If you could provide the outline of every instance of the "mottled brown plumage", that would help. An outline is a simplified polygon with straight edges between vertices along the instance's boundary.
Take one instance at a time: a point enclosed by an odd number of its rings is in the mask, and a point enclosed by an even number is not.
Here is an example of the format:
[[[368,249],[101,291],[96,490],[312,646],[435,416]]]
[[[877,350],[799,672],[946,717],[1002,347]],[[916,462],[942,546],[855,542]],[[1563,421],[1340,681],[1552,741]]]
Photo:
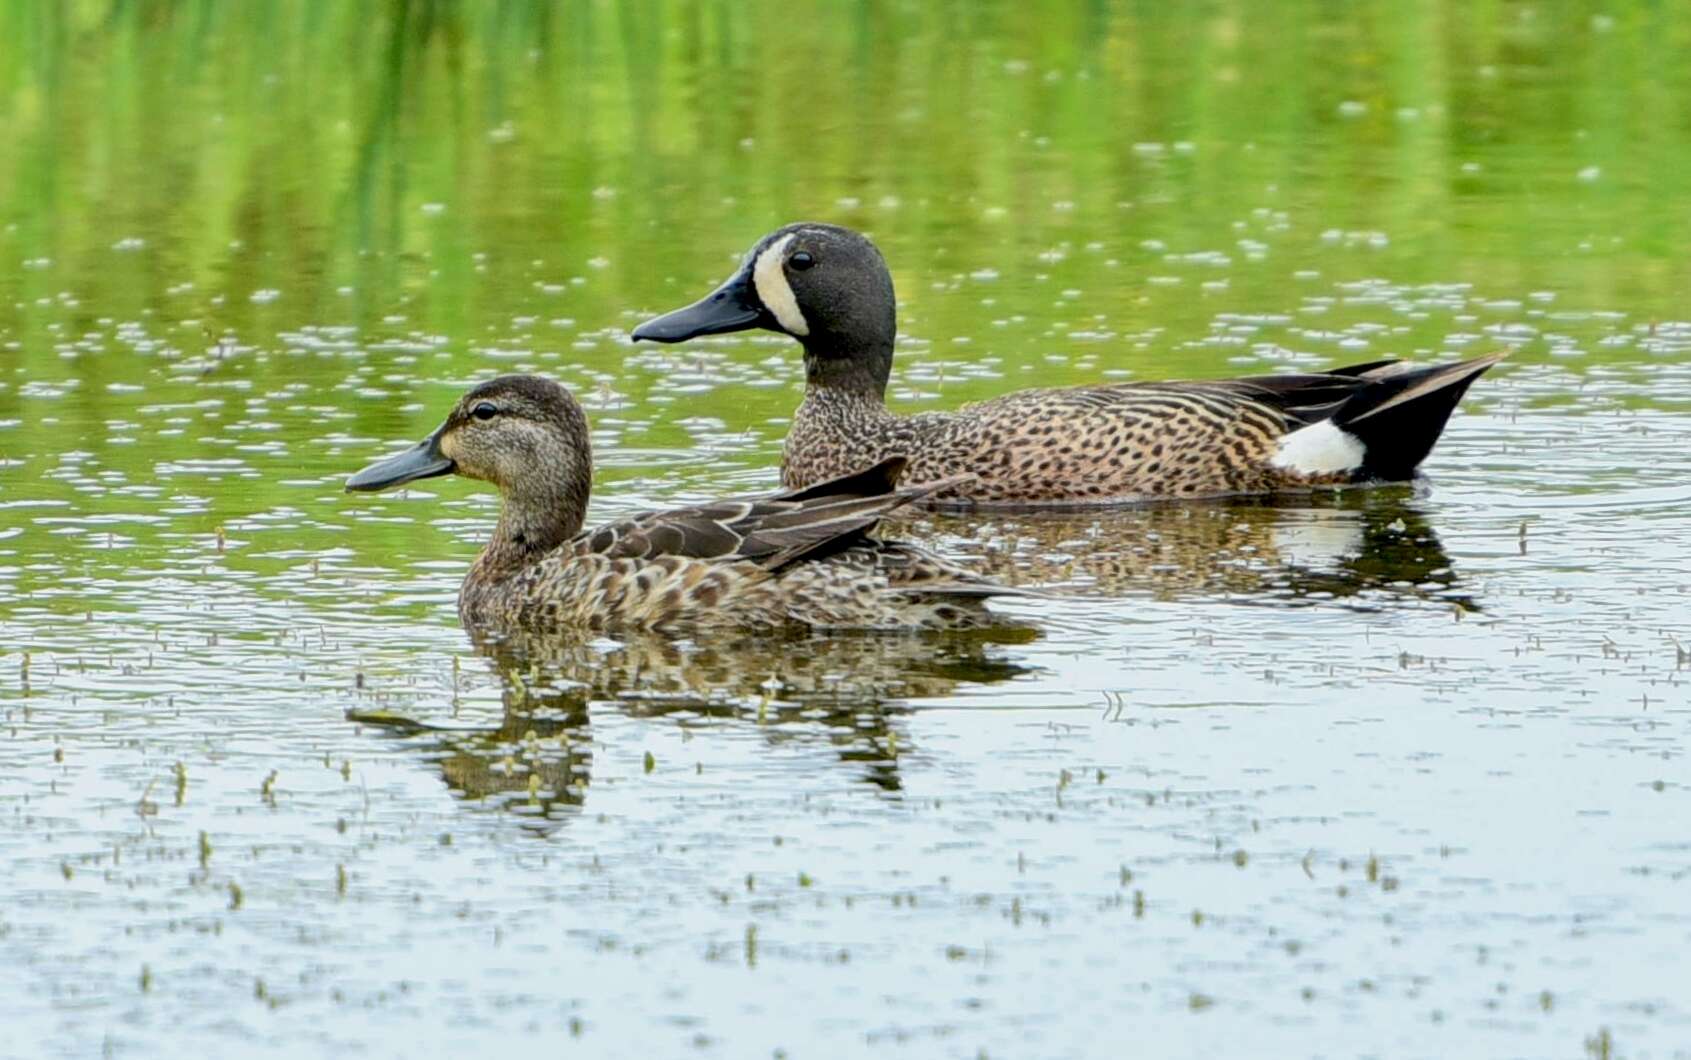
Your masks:
[[[461,399],[441,427],[414,448],[360,471],[347,481],[348,490],[380,490],[421,478],[454,473],[490,482],[502,492],[501,515],[492,537],[470,568],[460,592],[459,611],[466,624],[673,628],[704,623],[749,627],[943,628],[979,626],[991,621],[984,599],[1011,592],[919,548],[869,536],[882,516],[953,482],[899,487],[905,460],[892,457],[858,473],[784,493],[648,513],[582,532],[591,481],[590,443],[585,413],[565,388],[538,376],[507,376],[479,385]]]
[[[958,475],[971,476],[927,495],[930,502],[1069,505],[1280,492],[1411,478],[1471,381],[1503,357],[1502,353],[1456,363],[1420,368],[1388,360],[1323,372],[1237,379],[1132,383],[1021,391],[954,411],[897,416],[884,405],[895,336],[895,306],[890,276],[877,249],[860,234],[837,226],[803,223],[784,227],[758,242],[738,272],[704,300],[637,327],[633,337],[674,343],[697,335],[759,327],[792,335],[803,344],[808,387],[783,449],[783,483],[794,489],[901,455],[910,459],[905,481],[928,483]]]

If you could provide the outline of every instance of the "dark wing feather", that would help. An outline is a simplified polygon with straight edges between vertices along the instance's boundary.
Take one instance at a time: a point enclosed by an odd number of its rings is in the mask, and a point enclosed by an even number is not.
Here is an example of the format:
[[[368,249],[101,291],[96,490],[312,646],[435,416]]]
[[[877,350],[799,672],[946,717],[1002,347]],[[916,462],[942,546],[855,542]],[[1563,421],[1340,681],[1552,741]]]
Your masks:
[[[1075,388],[1067,392],[1080,405],[1097,408],[1143,405],[1147,414],[1156,414],[1158,402],[1206,401],[1229,405],[1245,404],[1273,409],[1301,425],[1329,418],[1347,399],[1379,379],[1391,375],[1400,361],[1381,360],[1315,373],[1287,373],[1222,380],[1180,380],[1143,382]]]
[[[774,494],[773,497],[790,501],[802,501],[822,497],[877,496],[894,491],[909,461],[905,456],[891,456],[862,471],[821,482],[808,488]]]
[[[1337,368],[1328,370],[1322,374],[1340,376],[1355,376],[1376,375],[1385,369],[1391,369],[1403,363],[1400,359],[1394,358],[1385,359]]]
[[[671,556],[700,559],[749,560],[771,569],[854,545],[887,513],[937,491],[956,486],[965,476],[900,489],[895,484],[907,461],[901,457],[889,459],[867,470],[802,489],[755,498],[724,500],[697,506],[645,513],[580,534],[575,540],[576,551],[614,558],[649,558]]]

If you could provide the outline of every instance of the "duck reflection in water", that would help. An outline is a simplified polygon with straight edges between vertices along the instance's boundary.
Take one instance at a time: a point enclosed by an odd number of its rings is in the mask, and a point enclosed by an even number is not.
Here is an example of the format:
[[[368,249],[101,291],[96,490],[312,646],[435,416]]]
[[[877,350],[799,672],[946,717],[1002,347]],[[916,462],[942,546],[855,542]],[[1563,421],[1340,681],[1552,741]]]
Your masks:
[[[436,723],[387,711],[353,711],[352,720],[421,740],[437,759],[447,785],[464,798],[532,817],[540,831],[550,831],[586,803],[592,780],[593,716],[608,709],[701,731],[723,726],[753,726],[771,746],[826,743],[842,767],[859,779],[890,793],[901,790],[899,758],[915,745],[905,721],[916,701],[966,695],[969,687],[1004,683],[1030,669],[1001,659],[999,645],[1035,640],[1031,628],[999,627],[974,631],[914,634],[861,633],[768,635],[724,634],[681,640],[633,630],[614,639],[559,632],[470,629],[476,650],[487,660],[500,695],[500,721],[493,728]]]
[[[902,789],[899,760],[920,739],[906,723],[917,700],[966,697],[971,689],[1004,683],[1031,669],[1003,659],[999,646],[1035,640],[1033,629],[1009,627],[946,633],[794,633],[788,636],[724,631],[681,640],[632,630],[614,639],[567,631],[501,630],[471,626],[476,651],[487,660],[500,695],[500,721],[493,727],[436,726],[390,714],[353,712],[354,720],[425,737],[449,787],[468,800],[509,809],[548,833],[586,802],[592,779],[593,717],[609,709],[702,732],[721,726],[753,726],[770,746],[826,743],[852,776],[891,793]],[[1478,612],[1479,604],[1462,589],[1448,554],[1412,496],[1375,492],[1281,502],[1252,500],[1086,513],[1002,513],[989,522],[934,513],[895,528],[901,537],[938,542],[947,554],[968,556],[970,568],[1010,584],[1050,587],[1095,598],[1194,600],[1280,606],[1334,605],[1373,611],[1412,601]]]
[[[990,520],[937,513],[894,519],[887,531],[967,559],[970,568],[1006,584],[1045,587],[1083,596],[1193,600],[1288,606],[1336,601],[1355,610],[1375,610],[1412,600],[1479,611],[1478,603],[1462,590],[1451,560],[1430,522],[1407,488],[1283,499],[1242,498],[1189,505],[1157,505],[1106,512],[1032,512],[1000,515]]]

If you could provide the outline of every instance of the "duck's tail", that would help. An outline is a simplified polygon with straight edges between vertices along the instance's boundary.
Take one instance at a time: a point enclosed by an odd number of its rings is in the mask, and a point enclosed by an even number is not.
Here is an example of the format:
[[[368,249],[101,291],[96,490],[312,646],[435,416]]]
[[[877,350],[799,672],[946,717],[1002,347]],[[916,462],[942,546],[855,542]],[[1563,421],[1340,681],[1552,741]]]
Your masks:
[[[1508,355],[1504,351],[1464,361],[1427,367],[1390,364],[1355,373],[1367,382],[1336,407],[1331,416],[1285,435],[1274,461],[1276,466],[1309,475],[1348,473],[1356,481],[1393,481],[1409,479],[1434,446],[1454,409],[1474,380]]]

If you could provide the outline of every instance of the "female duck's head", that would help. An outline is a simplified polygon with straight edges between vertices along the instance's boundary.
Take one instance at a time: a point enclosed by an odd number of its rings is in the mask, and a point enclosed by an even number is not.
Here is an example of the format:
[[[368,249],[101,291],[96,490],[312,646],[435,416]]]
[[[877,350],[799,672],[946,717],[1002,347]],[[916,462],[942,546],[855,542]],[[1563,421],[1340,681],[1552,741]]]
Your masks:
[[[793,336],[804,345],[810,382],[883,392],[889,375],[896,324],[895,298],[890,273],[877,247],[860,233],[836,225],[802,222],[783,227],[759,240],[732,276],[700,301],[643,323],[632,332],[633,339],[673,343],[700,336],[760,328]]]
[[[380,491],[425,478],[454,474],[489,482],[500,490],[506,506],[501,520],[512,524],[509,530],[527,543],[552,545],[580,529],[590,490],[592,469],[587,417],[572,395],[559,384],[538,376],[503,376],[477,386],[462,397],[436,431],[411,448],[361,469],[345,482],[348,491]]]

